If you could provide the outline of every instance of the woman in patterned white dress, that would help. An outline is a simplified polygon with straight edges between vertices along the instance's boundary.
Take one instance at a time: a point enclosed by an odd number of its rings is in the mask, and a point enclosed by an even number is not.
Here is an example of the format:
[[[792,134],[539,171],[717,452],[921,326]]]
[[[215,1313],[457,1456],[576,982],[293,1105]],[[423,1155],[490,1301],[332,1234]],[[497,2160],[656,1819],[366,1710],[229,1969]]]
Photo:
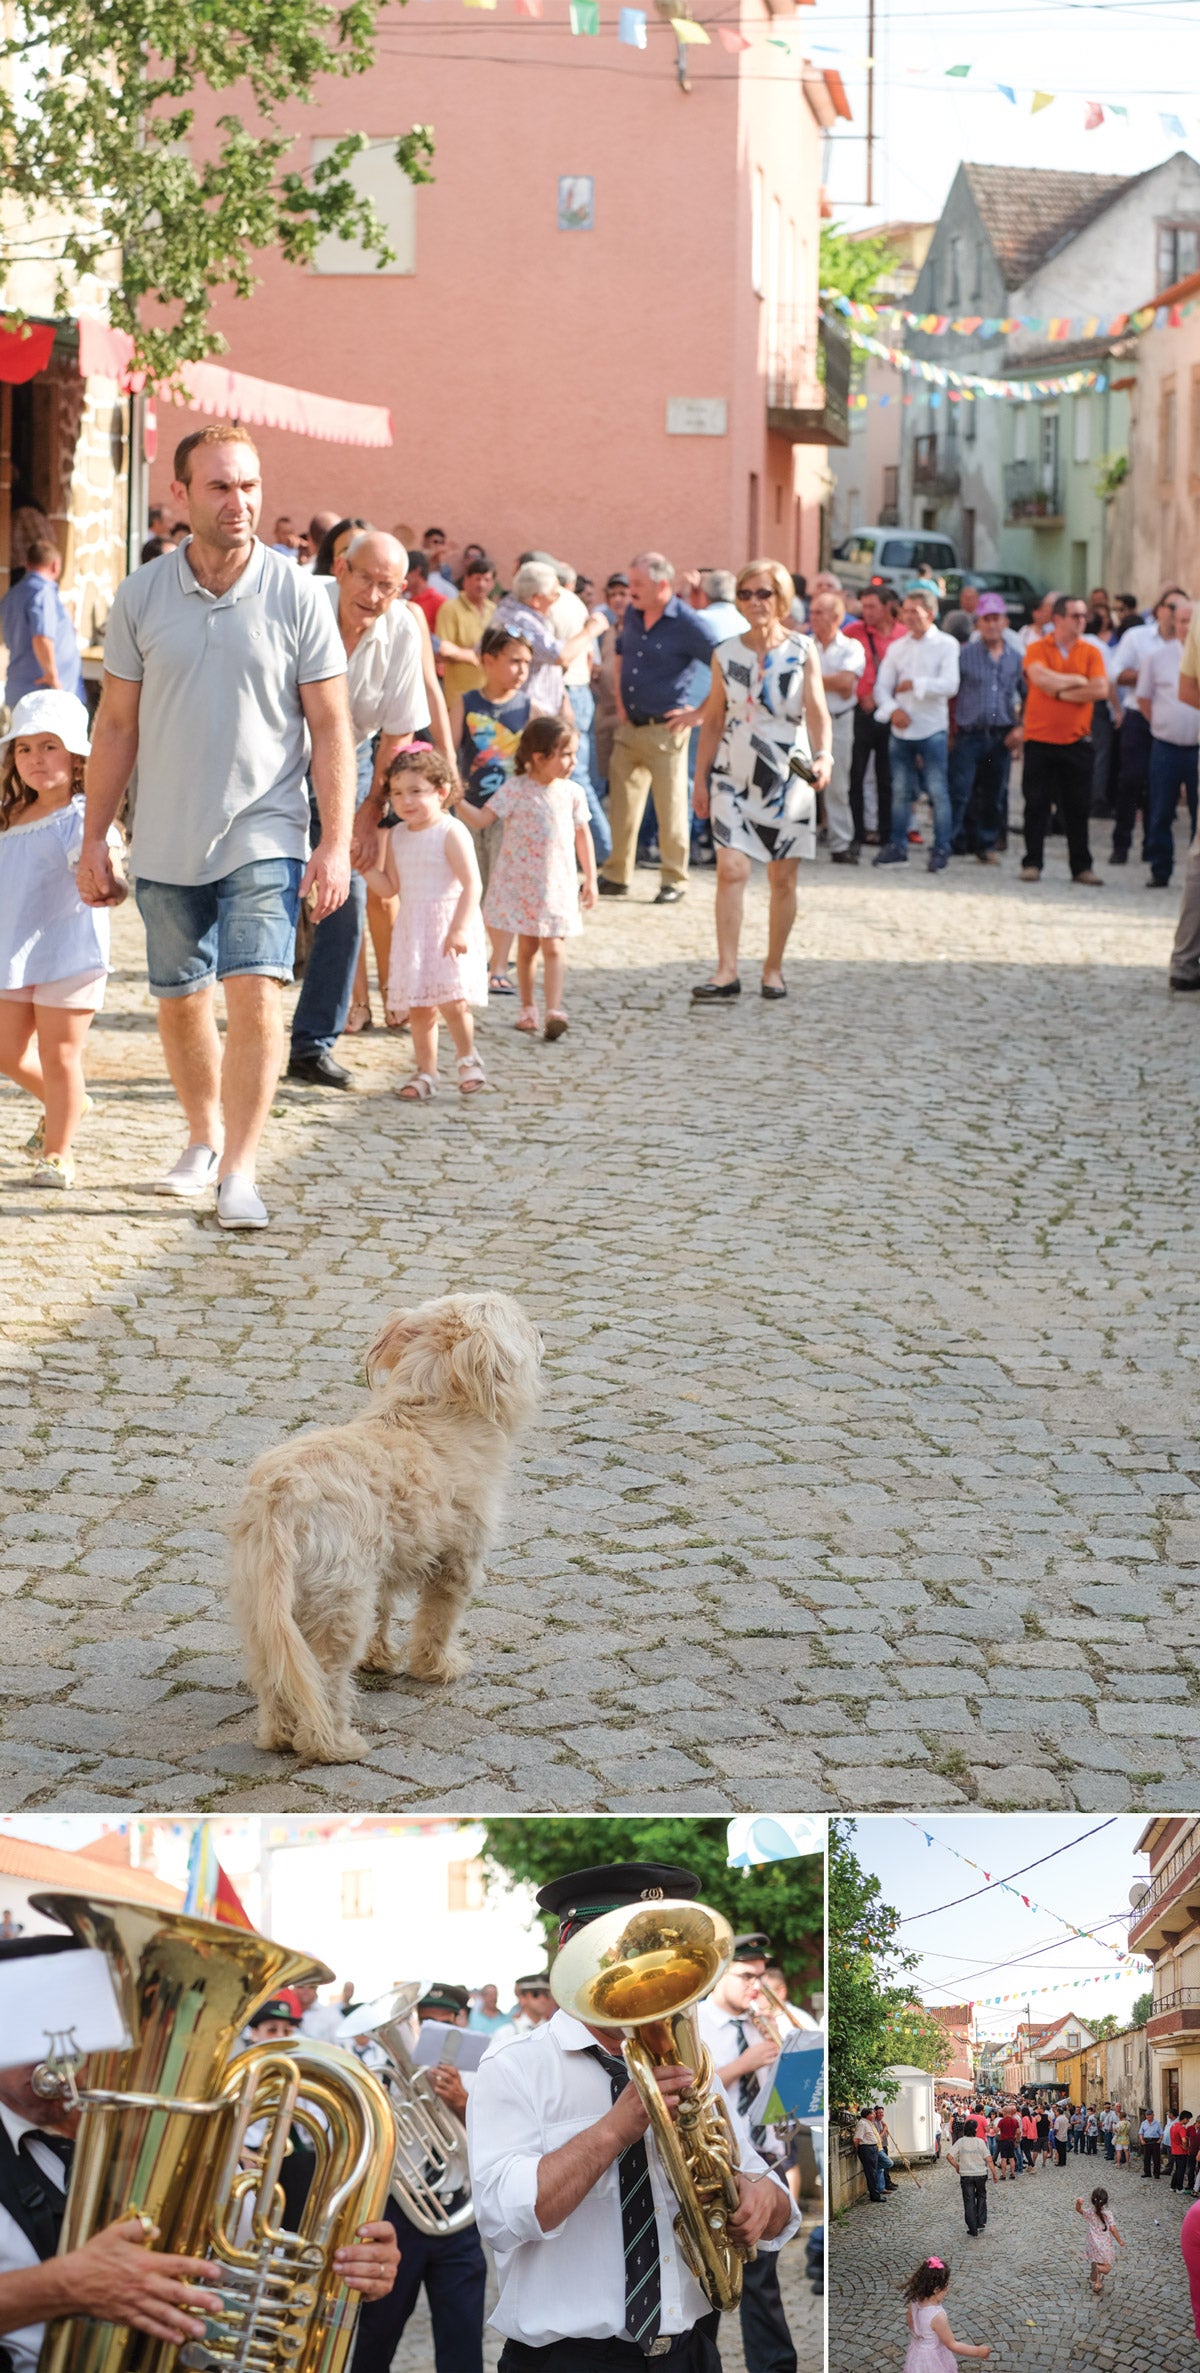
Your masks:
[[[749,622],[746,632],[719,644],[713,658],[711,689],[702,711],[693,806],[698,818],[710,817],[717,862],[715,976],[691,991],[695,1003],[727,1003],[740,995],[738,956],[745,888],[754,861],[767,864],[770,895],[767,953],[762,972],[762,996],[773,1001],[787,996],[781,966],[796,911],[798,862],[816,856],[816,792],[828,783],[832,768],[832,733],[816,644],[789,622],[794,589],[787,573],[776,561],[758,560],[741,569],[735,598]],[[812,782],[788,772],[793,752],[812,765]]]
[[[472,1006],[487,1004],[487,949],[482,920],[480,874],[469,832],[445,811],[458,786],[446,759],[431,749],[411,748],[398,755],[387,773],[388,792],[401,821],[384,835],[383,867],[367,879],[382,897],[400,896],[390,946],[387,997],[390,1006],[408,1012],[417,1069],[396,1091],[404,1102],[426,1101],[438,1092],[438,1013],[445,1019],[456,1049],[459,1087],[464,1096],[479,1092],[486,1084],[484,1069],[474,1045]]]

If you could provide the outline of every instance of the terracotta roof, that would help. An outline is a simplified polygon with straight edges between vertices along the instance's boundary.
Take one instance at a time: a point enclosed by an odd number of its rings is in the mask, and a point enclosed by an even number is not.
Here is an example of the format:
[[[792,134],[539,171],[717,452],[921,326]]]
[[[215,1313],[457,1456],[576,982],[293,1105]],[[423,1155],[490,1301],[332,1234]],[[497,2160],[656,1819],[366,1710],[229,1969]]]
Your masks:
[[[1129,184],[1131,177],[1097,173],[965,163],[962,168],[1009,290],[1017,287],[1063,243],[1109,205]]]
[[[973,2004],[969,2003],[931,2008],[931,2014],[939,2023],[952,2028],[966,2028],[970,2027]]]
[[[147,1871],[91,1859],[87,1855],[67,1852],[9,1835],[0,1835],[0,1875],[19,1879],[50,1889],[142,1902],[173,1910],[182,1909],[184,1893]]]

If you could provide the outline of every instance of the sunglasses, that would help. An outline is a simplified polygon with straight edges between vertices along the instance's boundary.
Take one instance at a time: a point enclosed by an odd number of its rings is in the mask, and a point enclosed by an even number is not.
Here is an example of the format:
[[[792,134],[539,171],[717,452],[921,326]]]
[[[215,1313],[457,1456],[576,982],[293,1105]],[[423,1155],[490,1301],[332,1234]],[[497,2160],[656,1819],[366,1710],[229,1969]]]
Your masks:
[[[738,598],[744,602],[774,601],[777,597],[775,589],[771,588],[743,588]]]

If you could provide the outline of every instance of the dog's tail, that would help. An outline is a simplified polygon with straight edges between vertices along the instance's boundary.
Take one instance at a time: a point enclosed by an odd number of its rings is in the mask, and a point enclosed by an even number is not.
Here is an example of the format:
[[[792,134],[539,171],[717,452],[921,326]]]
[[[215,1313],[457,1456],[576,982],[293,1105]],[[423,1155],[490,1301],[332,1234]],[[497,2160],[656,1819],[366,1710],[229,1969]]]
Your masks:
[[[250,1679],[264,1704],[270,1704],[273,1729],[314,1760],[339,1761],[337,1734],[326,1675],[295,1618],[296,1540],[294,1478],[282,1475],[265,1481],[243,1503],[232,1524],[231,1600],[247,1646]]]

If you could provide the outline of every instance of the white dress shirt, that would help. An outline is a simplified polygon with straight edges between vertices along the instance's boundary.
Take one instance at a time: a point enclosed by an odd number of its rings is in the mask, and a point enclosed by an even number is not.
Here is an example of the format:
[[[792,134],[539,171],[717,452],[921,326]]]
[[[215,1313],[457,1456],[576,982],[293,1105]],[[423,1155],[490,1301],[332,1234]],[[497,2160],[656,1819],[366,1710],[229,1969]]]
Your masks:
[[[906,635],[886,648],[876,678],[876,717],[889,721],[899,706],[909,718],[908,726],[890,728],[900,739],[916,742],[948,730],[948,705],[959,686],[959,646],[955,638],[932,626],[920,637]],[[903,680],[911,679],[912,690],[900,695],[895,687]]]
[[[422,672],[420,631],[406,602],[401,598],[372,622],[347,657],[347,681],[353,734],[357,745],[379,732],[394,735],[413,734],[431,721]],[[332,577],[315,580],[325,588],[337,617],[340,593],[339,581]]]
[[[66,2190],[66,2170],[53,2152],[38,2142],[38,2128],[5,2105],[0,2103],[0,2119],[15,2150],[19,2149],[22,2136],[28,2133],[33,2137],[32,2154],[38,2169],[61,2192]],[[0,2272],[9,2273],[35,2266],[39,2263],[37,2254],[24,2232],[6,2208],[0,2205]],[[7,2351],[12,2361],[13,2373],[36,2373],[45,2326],[38,2324],[11,2331],[0,2338],[0,2349]]]
[[[480,2234],[494,2251],[500,2296],[490,2322],[502,2335],[541,2347],[559,2339],[625,2337],[625,2282],[618,2167],[612,2163],[577,2208],[552,2232],[542,2232],[535,2209],[540,2160],[600,2121],[612,2106],[611,2080],[601,2064],[588,2056],[594,2039],[582,2024],[560,2009],[552,2020],[483,2059],[469,2103],[467,2122],[473,2192]],[[647,2159],[655,2205],[661,2277],[661,2335],[687,2332],[710,2311],[707,2298],[685,2265],[672,2228],[678,2204],[663,2175],[652,2136],[647,2134]],[[759,2250],[776,2250],[799,2229],[799,2213],[789,2202],[790,2220],[776,2239],[760,2241]],[[756,2152],[743,2154],[743,2171],[755,2177],[768,2173]]]
[[[300,2034],[323,2043],[339,2043],[347,2013],[341,2005],[313,2003],[303,2014],[300,2023]]]
[[[1151,700],[1150,730],[1153,738],[1180,747],[1195,747],[1200,741],[1200,712],[1180,701],[1178,693],[1183,647],[1178,639],[1164,640],[1156,631],[1154,640],[1142,659],[1136,689],[1139,700]]]
[[[820,661],[822,675],[824,679],[832,674],[849,673],[855,677],[855,687],[849,695],[838,694],[826,689],[826,700],[831,716],[854,711],[857,699],[857,684],[866,667],[866,646],[838,628],[827,647],[814,637]]]
[[[712,2055],[715,2071],[728,2065],[739,2056],[744,2048],[737,2035],[739,2022],[745,2032],[747,2046],[760,2039],[760,2032],[747,2013],[739,2021],[734,2015],[719,2009],[710,1995],[697,2006],[697,2022],[700,2036]],[[777,2059],[748,2074],[755,2089],[747,2110],[739,2111],[738,2100],[743,2080],[735,2076],[728,2085],[722,2088],[743,2163],[755,2149],[751,2134],[752,2125],[765,2123],[764,2109],[771,2092],[778,2063]]]
[[[1162,639],[1156,622],[1152,620],[1126,629],[1115,646],[1109,648],[1105,655],[1110,683],[1117,689],[1123,711],[1137,708],[1138,682],[1118,686],[1117,679],[1124,670],[1134,668],[1139,670],[1149,650]]]
[[[550,633],[560,644],[573,640],[586,624],[589,613],[586,605],[572,589],[563,587],[545,618]],[[564,682],[567,688],[590,685],[593,649],[589,643],[564,669]]]

